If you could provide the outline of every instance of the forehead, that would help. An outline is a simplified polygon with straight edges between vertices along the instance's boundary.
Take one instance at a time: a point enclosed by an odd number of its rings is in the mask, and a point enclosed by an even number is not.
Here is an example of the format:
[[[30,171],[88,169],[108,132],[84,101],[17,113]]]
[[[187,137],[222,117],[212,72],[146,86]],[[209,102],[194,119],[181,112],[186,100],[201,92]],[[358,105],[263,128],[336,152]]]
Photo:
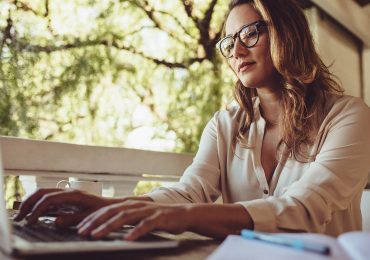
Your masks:
[[[229,14],[225,25],[225,29],[226,35],[232,34],[238,31],[243,25],[255,22],[256,21],[261,19],[261,17],[256,11],[250,4],[243,4],[237,6],[233,8]]]

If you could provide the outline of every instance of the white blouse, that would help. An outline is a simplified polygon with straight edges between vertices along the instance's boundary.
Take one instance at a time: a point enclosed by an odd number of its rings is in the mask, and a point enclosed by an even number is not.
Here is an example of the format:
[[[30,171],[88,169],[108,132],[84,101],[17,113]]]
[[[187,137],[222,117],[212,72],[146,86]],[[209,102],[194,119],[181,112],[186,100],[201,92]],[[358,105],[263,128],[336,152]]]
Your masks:
[[[333,96],[327,104],[329,111],[321,125],[311,151],[318,151],[316,158],[312,161],[307,163],[299,162],[292,157],[280,161],[269,185],[266,179],[264,171],[260,161],[262,144],[266,123],[259,111],[259,101],[257,97],[254,102],[255,120],[251,125],[248,138],[254,147],[250,149],[244,149],[237,145],[234,151],[232,147],[232,136],[238,125],[235,117],[239,107],[233,107],[227,110],[217,112],[207,125],[202,135],[198,151],[192,163],[186,170],[178,183],[169,188],[160,188],[148,194],[154,201],[164,203],[195,203],[214,202],[221,194],[224,203],[240,203],[248,211],[254,222],[254,230],[270,232],[302,231],[324,233],[335,236],[351,230],[361,230],[362,226],[360,203],[362,192],[367,181],[370,168],[370,110],[361,99],[347,96]]]

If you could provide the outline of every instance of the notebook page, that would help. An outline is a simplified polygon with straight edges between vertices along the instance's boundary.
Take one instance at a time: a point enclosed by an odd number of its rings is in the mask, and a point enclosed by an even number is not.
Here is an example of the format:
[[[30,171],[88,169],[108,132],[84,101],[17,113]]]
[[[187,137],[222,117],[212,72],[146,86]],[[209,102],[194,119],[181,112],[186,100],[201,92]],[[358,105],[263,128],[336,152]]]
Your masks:
[[[291,248],[254,240],[245,239],[240,236],[232,235],[228,236],[224,242],[219,246],[213,254],[209,256],[208,260],[240,259],[264,259],[269,260],[273,259],[296,260],[296,259],[303,260],[348,260],[350,259],[346,253],[335,239],[328,236],[315,234],[284,234],[284,236],[301,239],[305,241],[309,241],[319,243],[324,243],[331,247],[331,254],[327,256],[311,252],[295,250],[296,249]]]
[[[352,259],[361,260],[366,260],[370,259],[370,232],[349,232],[339,236],[338,239],[339,244],[345,249],[348,254]]]

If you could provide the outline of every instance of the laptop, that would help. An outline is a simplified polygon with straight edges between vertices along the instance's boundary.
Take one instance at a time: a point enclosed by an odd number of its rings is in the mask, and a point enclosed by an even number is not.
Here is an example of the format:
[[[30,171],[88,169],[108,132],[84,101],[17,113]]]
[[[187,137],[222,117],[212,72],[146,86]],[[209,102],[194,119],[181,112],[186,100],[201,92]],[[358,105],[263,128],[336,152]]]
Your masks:
[[[113,232],[101,240],[91,240],[84,238],[78,236],[76,229],[56,229],[53,224],[53,218],[40,218],[39,222],[35,225],[30,226],[22,222],[15,222],[10,218],[5,205],[4,186],[4,175],[2,163],[1,148],[0,150],[0,241],[0,249],[5,253],[9,255],[23,256],[49,254],[92,252],[107,252],[131,250],[171,248],[178,246],[178,241],[165,238],[159,235],[152,233],[145,236],[137,241],[128,241],[122,240],[122,235],[126,232],[128,228],[124,227],[116,232]]]

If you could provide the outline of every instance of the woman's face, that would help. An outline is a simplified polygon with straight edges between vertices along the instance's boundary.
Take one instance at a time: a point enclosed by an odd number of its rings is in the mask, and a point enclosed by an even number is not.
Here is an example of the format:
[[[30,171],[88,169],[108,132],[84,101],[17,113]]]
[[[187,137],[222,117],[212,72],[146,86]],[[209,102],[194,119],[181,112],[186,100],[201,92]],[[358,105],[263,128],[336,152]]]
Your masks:
[[[273,65],[269,49],[269,43],[268,32],[265,26],[260,27],[259,39],[256,45],[250,48],[246,48],[241,45],[238,38],[235,39],[235,45],[233,51],[233,56],[227,60],[239,79],[245,87],[256,88],[264,88],[262,87],[272,88],[277,84],[278,74]],[[242,4],[232,9],[227,19],[225,27],[226,35],[234,35],[243,26],[257,21],[262,19],[258,13],[248,4]]]

